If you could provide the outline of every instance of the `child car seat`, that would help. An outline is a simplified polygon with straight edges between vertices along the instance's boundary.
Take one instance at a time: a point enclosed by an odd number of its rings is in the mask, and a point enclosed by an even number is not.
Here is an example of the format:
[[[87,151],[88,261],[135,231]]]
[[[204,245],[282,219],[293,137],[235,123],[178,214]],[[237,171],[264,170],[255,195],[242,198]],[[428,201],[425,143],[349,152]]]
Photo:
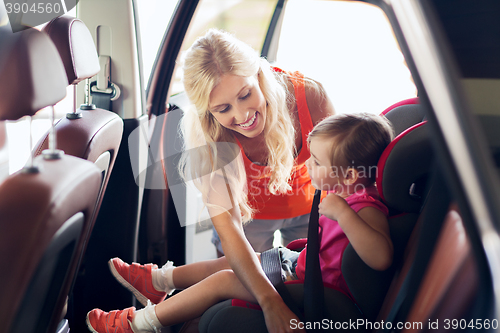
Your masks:
[[[396,103],[390,106],[381,113],[380,115],[384,116],[392,123],[396,136],[408,128],[412,126],[425,120],[425,115],[424,110],[419,104],[419,98],[411,98]]]
[[[349,288],[355,299],[356,304],[348,297],[333,289],[325,288],[325,303],[328,329],[332,328],[329,323],[343,323],[363,318],[374,321],[377,316],[394,274],[401,266],[402,257],[406,244],[417,219],[426,194],[426,181],[433,156],[426,123],[422,122],[403,131],[391,142],[382,155],[378,163],[377,188],[382,199],[390,209],[389,225],[394,246],[394,258],[392,266],[386,271],[376,271],[368,267],[359,257],[350,244],[343,254],[342,271]],[[201,318],[199,324],[199,332],[265,332],[266,328],[263,315],[258,305],[235,299],[222,302],[208,309]],[[293,281],[285,283],[291,294],[299,306],[303,303],[303,281]],[[409,112],[413,112],[414,105],[410,105]],[[404,108],[397,111],[404,114]],[[351,327],[339,327],[346,330]]]

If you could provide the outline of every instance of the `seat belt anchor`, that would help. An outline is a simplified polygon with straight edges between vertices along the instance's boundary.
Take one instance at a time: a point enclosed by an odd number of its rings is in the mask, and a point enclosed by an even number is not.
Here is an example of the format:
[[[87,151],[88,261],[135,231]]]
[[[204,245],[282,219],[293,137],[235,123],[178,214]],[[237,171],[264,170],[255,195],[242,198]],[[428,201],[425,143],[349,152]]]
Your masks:
[[[96,75],[97,79],[90,84],[91,92],[96,92],[98,93],[110,95],[110,100],[113,101],[117,100],[120,97],[121,93],[119,86],[111,82],[111,58],[108,56],[103,56],[99,56],[99,61],[101,69],[99,73]]]

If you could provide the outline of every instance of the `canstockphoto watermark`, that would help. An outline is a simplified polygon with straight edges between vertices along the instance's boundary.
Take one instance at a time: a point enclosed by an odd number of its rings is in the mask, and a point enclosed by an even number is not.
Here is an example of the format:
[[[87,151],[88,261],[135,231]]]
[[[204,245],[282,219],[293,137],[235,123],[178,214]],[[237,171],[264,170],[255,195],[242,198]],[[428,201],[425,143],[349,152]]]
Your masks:
[[[349,319],[349,321],[335,321],[327,319],[317,322],[303,322],[293,318],[290,322],[290,329],[298,329],[315,330],[319,329],[326,330],[370,330],[390,330],[396,327],[398,330],[405,329],[409,329],[422,330],[423,326],[423,322],[398,322],[393,324],[392,322],[380,321],[372,322],[365,319],[359,319],[355,320]]]
[[[496,330],[500,327],[498,319],[490,319],[476,318],[474,319],[429,319],[423,322],[418,321],[412,322],[391,322],[382,320],[373,322],[365,319],[360,319],[345,321],[336,321],[325,319],[319,322],[302,322],[295,319],[290,320],[290,329],[302,329],[311,330],[315,329],[334,330],[361,330],[365,331],[380,330],[421,330],[425,329],[430,330],[479,330],[483,329],[488,330]]]
[[[4,8],[0,1],[0,11],[5,11],[8,15],[11,28],[14,33],[24,30],[28,28],[38,26],[66,13],[75,7],[79,0],[3,0]]]

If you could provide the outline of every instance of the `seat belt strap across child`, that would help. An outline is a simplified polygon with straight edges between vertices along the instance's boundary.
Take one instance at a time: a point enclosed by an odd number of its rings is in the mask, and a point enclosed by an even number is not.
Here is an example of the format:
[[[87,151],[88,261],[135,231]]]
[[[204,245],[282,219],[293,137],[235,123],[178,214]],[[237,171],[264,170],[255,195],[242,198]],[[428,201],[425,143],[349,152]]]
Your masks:
[[[266,275],[279,293],[289,308],[298,316],[301,321],[310,322],[321,322],[324,318],[324,294],[322,277],[319,259],[319,217],[318,208],[321,198],[321,191],[316,190],[313,201],[311,211],[308,230],[305,276],[304,283],[304,316],[302,316],[298,307],[283,281],[281,274],[281,259],[278,247],[261,253],[261,260],[262,266]]]
[[[304,283],[304,313],[306,322],[315,323],[320,323],[324,318],[324,289],[319,258],[319,215],[318,208],[321,198],[321,191],[316,189],[313,201],[310,217],[308,231],[305,274]]]

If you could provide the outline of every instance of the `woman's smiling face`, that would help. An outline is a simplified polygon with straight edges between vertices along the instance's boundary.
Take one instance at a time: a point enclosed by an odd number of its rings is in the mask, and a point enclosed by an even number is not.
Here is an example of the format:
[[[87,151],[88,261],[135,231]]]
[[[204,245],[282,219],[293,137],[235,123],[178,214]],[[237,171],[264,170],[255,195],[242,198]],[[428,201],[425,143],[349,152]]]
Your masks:
[[[217,86],[211,91],[209,102],[209,111],[222,126],[249,138],[254,138],[263,132],[265,126],[266,112],[266,101],[261,90],[256,76],[246,77],[231,75],[224,75]]]

